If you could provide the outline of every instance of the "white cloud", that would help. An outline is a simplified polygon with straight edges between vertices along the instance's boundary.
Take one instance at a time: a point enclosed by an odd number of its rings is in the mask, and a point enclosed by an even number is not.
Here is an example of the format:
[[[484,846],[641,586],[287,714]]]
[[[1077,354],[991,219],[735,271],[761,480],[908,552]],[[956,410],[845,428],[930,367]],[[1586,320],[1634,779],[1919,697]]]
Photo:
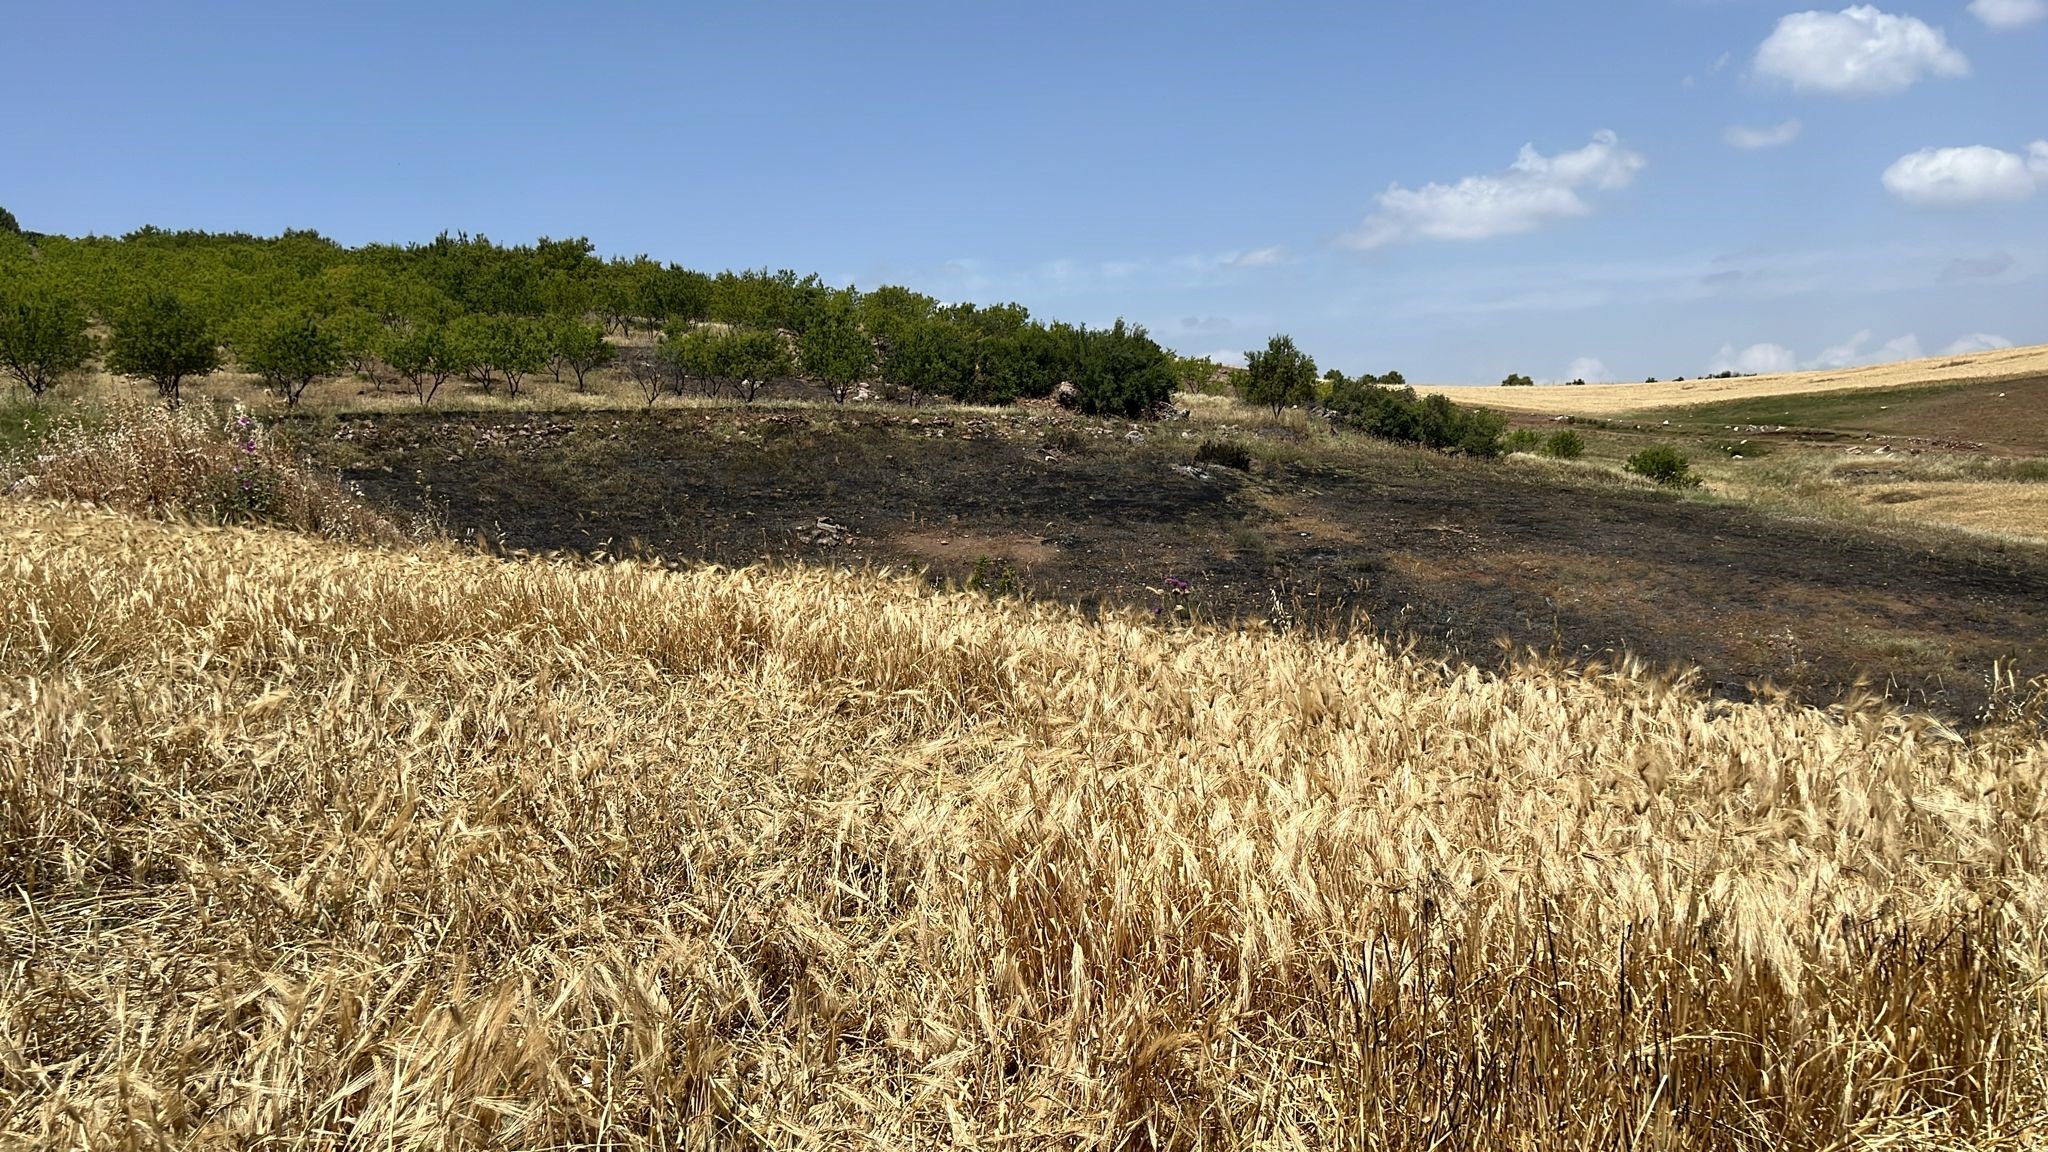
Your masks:
[[[1915,205],[1941,207],[2024,200],[2032,196],[2041,184],[2048,184],[2048,140],[2032,144],[2026,156],[1982,145],[1925,149],[1902,157],[1883,172],[1883,185],[1896,196]]]
[[[1925,76],[1968,76],[1971,66],[1962,54],[1948,45],[1942,32],[1913,17],[1888,14],[1871,5],[1855,5],[1836,13],[1809,11],[1784,16],[1756,53],[1754,65],[1757,76],[1784,82],[1795,90],[1845,94],[1901,92]]]
[[[1835,370],[1874,364],[1923,358],[1924,353],[1916,335],[1906,334],[1872,348],[1873,333],[1867,329],[1858,332],[1844,342],[1826,348],[1817,356],[1802,361],[1792,349],[1776,344],[1757,344],[1738,351],[1731,345],[1724,345],[1707,369],[1709,374],[1731,371],[1747,374],[1772,374],[1806,370]]]
[[[1947,347],[1942,354],[1949,356],[1956,356],[2013,347],[2013,342],[2001,336],[1983,333],[1973,333],[1959,338]]]
[[[1872,337],[1871,331],[1867,329],[1858,332],[1846,342],[1824,349],[1818,357],[1805,363],[1805,367],[1812,369],[1839,369],[1865,362],[1863,349]]]
[[[2020,27],[2048,18],[2048,0],[1972,0],[1968,10],[1987,26],[1999,29],[2008,29]]]
[[[1724,140],[1730,146],[1744,150],[1757,150],[1778,147],[1788,144],[1799,138],[1803,126],[1799,120],[1791,119],[1769,128],[1755,129],[1742,126],[1731,126],[1724,131]]]
[[[1582,149],[1547,157],[1526,144],[1511,167],[1501,172],[1465,178],[1452,185],[1432,183],[1415,190],[1393,184],[1377,198],[1377,208],[1357,229],[1339,239],[1346,246],[1367,250],[1414,239],[1472,240],[1531,231],[1549,223],[1588,215],[1592,209],[1580,193],[1586,189],[1607,191],[1626,187],[1646,164],[1644,158],[1622,146],[1614,132],[1602,130]]]
[[[1858,332],[1846,342],[1827,348],[1817,357],[1804,363],[1802,367],[1809,369],[1836,369],[1922,358],[1924,354],[1916,335],[1910,334],[1893,339],[1872,350],[1866,348],[1873,336],[1868,329]]]
[[[1589,383],[1605,383],[1612,382],[1612,375],[1602,360],[1592,357],[1581,357],[1572,361],[1565,374],[1564,380],[1583,380]]]
[[[1748,374],[1773,374],[1794,371],[1797,366],[1796,354],[1790,349],[1778,344],[1762,343],[1738,351],[1731,345],[1724,345],[1708,368],[1709,375],[1730,371]]]
[[[1291,255],[1285,247],[1276,245],[1246,252],[1229,257],[1225,261],[1229,266],[1241,268],[1267,267],[1285,264],[1291,262]]]

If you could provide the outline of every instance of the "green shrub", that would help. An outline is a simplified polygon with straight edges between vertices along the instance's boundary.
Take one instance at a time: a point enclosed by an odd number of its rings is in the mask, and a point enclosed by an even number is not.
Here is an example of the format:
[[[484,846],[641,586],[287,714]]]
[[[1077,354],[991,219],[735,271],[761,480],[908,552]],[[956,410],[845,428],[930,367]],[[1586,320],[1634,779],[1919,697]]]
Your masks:
[[[1235,441],[1208,440],[1200,444],[1195,455],[1196,463],[1224,467],[1247,472],[1251,466],[1251,452],[1245,444]]]
[[[1543,454],[1552,458],[1569,460],[1581,458],[1585,450],[1583,441],[1574,430],[1565,429],[1554,432],[1544,440],[1541,450]]]
[[[1080,360],[1072,380],[1079,392],[1078,407],[1083,413],[1137,418],[1152,415],[1173,396],[1177,382],[1170,355],[1149,336],[1144,328],[1118,319],[1109,329],[1079,329]]]
[[[1688,458],[1671,446],[1658,445],[1640,450],[1627,458],[1624,465],[1626,470],[1666,486],[1693,487],[1701,484],[1701,479],[1691,471]]]
[[[1498,456],[1503,451],[1507,425],[1506,416],[1488,409],[1460,407],[1438,392],[1421,398],[1409,387],[1390,387],[1372,378],[1364,376],[1335,385],[1328,406],[1346,424],[1369,435],[1482,457]]]
[[[1504,451],[1510,453],[1530,453],[1536,451],[1541,441],[1540,435],[1532,428],[1516,428],[1507,435],[1503,442]]]
[[[1532,378],[1523,374],[1510,374],[1501,381],[1501,387],[1534,387],[1534,382]]]
[[[1009,562],[984,555],[978,555],[973,569],[963,585],[965,590],[979,592],[993,599],[1003,599],[1021,595],[1022,580],[1014,566]]]

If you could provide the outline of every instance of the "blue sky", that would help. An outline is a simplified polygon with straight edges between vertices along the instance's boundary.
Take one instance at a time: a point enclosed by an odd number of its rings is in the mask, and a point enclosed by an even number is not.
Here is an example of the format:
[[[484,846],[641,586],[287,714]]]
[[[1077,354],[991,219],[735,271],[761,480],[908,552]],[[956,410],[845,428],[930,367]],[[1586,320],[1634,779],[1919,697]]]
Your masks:
[[[1188,354],[1238,352],[1286,330],[1325,365],[1439,382],[1664,376],[1861,362],[1999,341],[2048,342],[2048,10],[2043,0],[1918,0],[1808,9],[1795,0],[1574,0],[1570,3],[1296,4],[337,4],[3,3],[12,81],[0,130],[0,200],[32,230],[119,233],[141,225],[267,232],[309,226],[350,244],[464,230],[504,241],[587,234],[604,254],[647,253],[698,268],[785,266],[864,284],[902,282],[950,300],[1020,301],[1042,316],[1102,323],[1124,315]]]

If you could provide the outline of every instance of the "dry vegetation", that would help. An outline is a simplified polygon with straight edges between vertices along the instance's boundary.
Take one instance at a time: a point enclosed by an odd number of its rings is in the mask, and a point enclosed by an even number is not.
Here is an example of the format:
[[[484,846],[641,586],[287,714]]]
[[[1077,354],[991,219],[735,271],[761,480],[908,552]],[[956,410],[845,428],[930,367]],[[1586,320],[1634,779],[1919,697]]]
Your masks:
[[[2019,692],[2008,724],[1969,738],[1883,710],[1721,705],[1636,675],[1535,666],[1503,679],[1429,663],[1368,643],[1106,621],[848,573],[508,563],[440,548],[366,549],[270,531],[150,524],[112,512],[13,500],[0,509],[0,1144],[66,1147],[1357,1147],[1614,1148],[2033,1147],[2045,1133],[2043,742]]]
[[[1773,396],[1887,388],[2038,376],[2048,372],[2048,344],[1835,370],[1813,371],[1738,378],[1522,388],[1460,388],[1443,390],[1458,401],[1511,410],[1586,416],[1610,416],[1659,408]]]
[[[274,433],[240,408],[193,406],[177,409],[129,404],[102,410],[79,408],[62,415],[17,460],[0,459],[0,487],[12,494],[100,504],[156,518],[195,520],[211,524],[264,523],[337,539],[394,542],[427,533],[427,525],[398,526],[335,481],[304,465]]]

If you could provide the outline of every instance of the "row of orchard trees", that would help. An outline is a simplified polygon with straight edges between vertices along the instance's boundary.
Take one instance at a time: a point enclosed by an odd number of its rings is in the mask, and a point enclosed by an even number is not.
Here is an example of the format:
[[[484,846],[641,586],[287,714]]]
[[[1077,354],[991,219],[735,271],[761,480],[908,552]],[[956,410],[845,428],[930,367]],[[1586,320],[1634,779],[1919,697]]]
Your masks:
[[[452,379],[515,395],[540,373],[580,386],[616,353],[609,336],[656,330],[671,378],[709,381],[751,399],[768,380],[795,377],[822,384],[843,401],[861,381],[885,382],[907,393],[994,404],[1047,395],[1070,382],[1084,411],[1137,416],[1166,402],[1175,387],[1174,359],[1137,327],[1086,328],[1034,320],[1022,306],[942,305],[931,297],[891,285],[863,293],[789,271],[699,272],[646,258],[600,260],[585,239],[503,247],[483,237],[444,234],[428,244],[344,246],[310,231],[270,237],[144,229],[119,238],[35,236],[0,227],[0,365],[36,395],[102,355],[108,371],[151,381],[174,402],[184,382],[232,364],[261,376],[290,404],[314,381],[348,371],[402,381],[426,404]]]
[[[1503,452],[1507,418],[1487,408],[1458,406],[1442,393],[1418,395],[1397,370],[1377,376],[1367,373],[1352,378],[1333,368],[1318,379],[1315,362],[1286,335],[1276,335],[1264,349],[1248,351],[1246,368],[1237,376],[1236,389],[1243,402],[1271,407],[1276,415],[1286,406],[1318,404],[1335,423],[1380,438],[1474,456],[1493,457]]]

